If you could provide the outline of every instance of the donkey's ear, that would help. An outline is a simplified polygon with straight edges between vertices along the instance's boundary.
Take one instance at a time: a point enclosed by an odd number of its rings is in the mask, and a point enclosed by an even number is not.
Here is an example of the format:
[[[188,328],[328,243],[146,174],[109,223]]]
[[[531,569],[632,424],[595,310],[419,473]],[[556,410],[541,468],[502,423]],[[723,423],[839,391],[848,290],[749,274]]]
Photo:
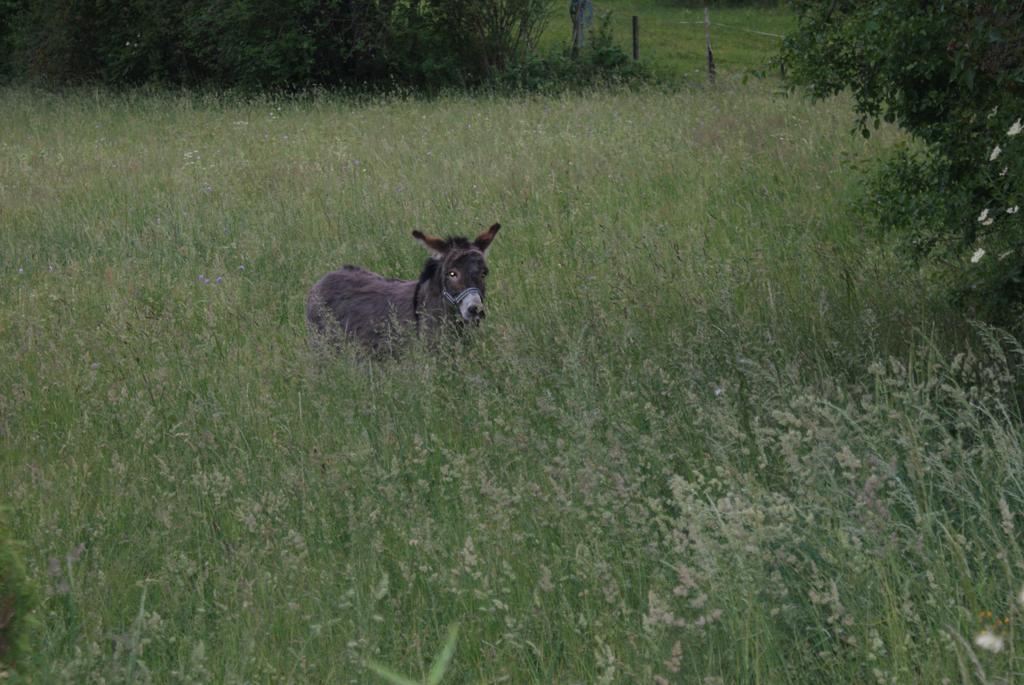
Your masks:
[[[430,255],[437,260],[448,247],[446,240],[441,238],[423,233],[415,229],[411,234],[432,254]]]
[[[483,252],[486,253],[493,239],[501,227],[500,223],[495,223],[486,231],[477,236],[473,245]]]

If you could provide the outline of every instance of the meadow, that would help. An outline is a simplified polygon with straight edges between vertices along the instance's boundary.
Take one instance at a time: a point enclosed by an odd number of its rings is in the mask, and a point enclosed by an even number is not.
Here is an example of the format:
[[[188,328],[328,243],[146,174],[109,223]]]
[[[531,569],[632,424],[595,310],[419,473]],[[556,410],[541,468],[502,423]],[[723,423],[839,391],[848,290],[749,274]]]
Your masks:
[[[0,93],[0,497],[43,597],[33,665],[38,682],[382,682],[366,668],[370,659],[419,679],[455,624],[460,632],[445,683],[914,683],[1010,681],[1024,669],[1014,645],[1024,561],[1017,532],[1024,496],[1019,342],[959,319],[925,275],[909,270],[857,217],[858,168],[901,138],[890,128],[866,141],[850,134],[850,103],[781,97],[771,85],[720,83],[717,89],[606,91],[539,97],[237,99],[189,94]],[[474,234],[497,220],[504,225],[491,250],[487,322],[469,338],[414,345],[397,359],[373,360],[352,350],[327,358],[310,351],[302,315],[305,292],[324,272],[352,262],[394,277],[415,278],[426,256],[409,232]],[[986,627],[1006,637],[999,654],[970,644]]]
[[[682,78],[698,81],[707,80],[707,66],[703,3],[682,2],[669,0],[604,0],[594,3],[590,30],[597,31],[606,19],[613,42],[629,54],[631,50],[633,16],[638,16],[640,57],[652,76],[662,80],[674,81]],[[794,29],[796,19],[790,9],[781,4],[775,7],[713,4],[709,17],[712,48],[717,72],[739,78],[750,72],[775,72],[770,63],[781,44],[781,38]],[[571,19],[559,4],[554,11],[539,44],[542,51],[555,51],[568,48],[571,40]]]

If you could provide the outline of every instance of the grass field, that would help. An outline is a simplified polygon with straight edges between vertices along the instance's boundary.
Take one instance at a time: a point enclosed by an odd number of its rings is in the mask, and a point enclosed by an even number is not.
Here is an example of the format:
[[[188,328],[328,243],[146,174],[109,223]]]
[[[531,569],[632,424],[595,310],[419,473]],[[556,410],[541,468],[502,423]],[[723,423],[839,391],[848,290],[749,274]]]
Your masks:
[[[35,661],[39,682],[374,682],[368,658],[419,678],[455,623],[461,630],[446,683],[647,683],[996,682],[1024,671],[1013,642],[1023,570],[1018,517],[1024,503],[1022,431],[1012,389],[1020,381],[1021,347],[993,332],[973,332],[863,228],[848,204],[859,182],[849,163],[876,155],[897,137],[886,128],[868,142],[849,135],[849,103],[808,104],[757,86],[676,92],[601,93],[512,99],[234,101],[200,97],[0,92],[0,494],[44,598]],[[313,280],[346,262],[411,279],[425,258],[409,231],[473,233],[496,221],[505,225],[490,253],[489,320],[469,341],[414,347],[398,360],[318,359],[307,348],[302,299]],[[973,635],[1004,617],[1007,648],[999,654],[971,650]]]
[[[638,16],[639,22],[641,60],[657,78],[671,81],[683,78],[703,82],[707,77],[706,49],[703,7],[699,4],[665,0],[606,0],[594,2],[592,29],[596,29],[607,14],[614,41],[628,54],[632,49],[632,16]],[[794,15],[786,8],[717,6],[713,2],[710,10],[712,47],[718,72],[723,79],[738,79],[750,72],[765,71],[781,44],[781,38],[794,28]],[[567,49],[570,44],[572,29],[567,2],[556,6],[540,45],[541,50]]]

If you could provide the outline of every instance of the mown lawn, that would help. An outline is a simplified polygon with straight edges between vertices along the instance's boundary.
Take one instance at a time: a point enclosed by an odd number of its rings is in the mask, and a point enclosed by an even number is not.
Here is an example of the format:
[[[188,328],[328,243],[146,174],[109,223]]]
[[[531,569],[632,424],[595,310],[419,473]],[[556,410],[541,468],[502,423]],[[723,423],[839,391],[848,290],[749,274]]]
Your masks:
[[[632,48],[632,15],[639,18],[640,58],[656,77],[669,81],[684,79],[702,82],[707,78],[706,47],[703,6],[699,3],[671,2],[667,0],[605,0],[594,3],[592,30],[596,29],[607,14],[614,42],[629,54]],[[717,70],[722,78],[740,79],[747,74],[764,72],[773,77],[777,76],[777,68],[770,65],[781,44],[781,38],[795,27],[795,18],[791,11],[782,4],[776,7],[717,6],[711,2],[710,10],[712,47]],[[541,50],[563,50],[570,46],[572,26],[566,1],[564,8],[560,3],[553,11],[550,22],[541,42]]]

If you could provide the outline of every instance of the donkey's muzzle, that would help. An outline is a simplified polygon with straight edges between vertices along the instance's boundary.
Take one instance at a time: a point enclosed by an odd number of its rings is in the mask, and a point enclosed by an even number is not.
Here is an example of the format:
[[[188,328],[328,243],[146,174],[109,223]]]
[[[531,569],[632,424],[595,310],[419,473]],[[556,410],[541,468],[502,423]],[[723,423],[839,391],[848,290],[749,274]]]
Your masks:
[[[463,320],[470,323],[479,324],[484,317],[484,312],[482,294],[478,288],[471,287],[462,291],[456,295],[451,294],[446,288],[442,290],[444,297],[453,305],[457,308]]]

